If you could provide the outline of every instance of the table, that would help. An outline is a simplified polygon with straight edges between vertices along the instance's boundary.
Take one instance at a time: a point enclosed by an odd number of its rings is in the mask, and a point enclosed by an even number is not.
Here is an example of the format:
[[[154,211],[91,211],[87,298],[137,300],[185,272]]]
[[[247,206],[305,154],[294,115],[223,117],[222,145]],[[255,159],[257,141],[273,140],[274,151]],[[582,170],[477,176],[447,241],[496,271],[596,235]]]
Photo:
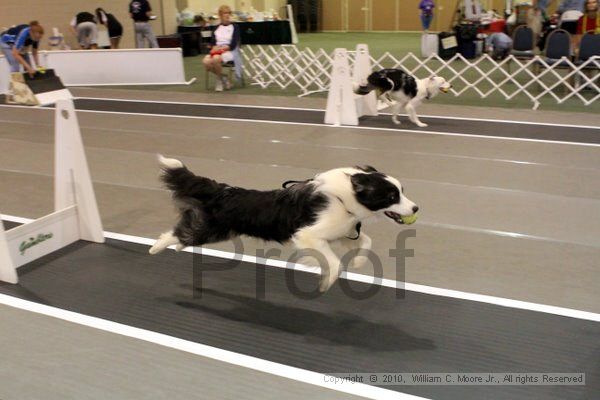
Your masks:
[[[264,44],[291,44],[292,42],[290,23],[286,20],[281,20],[279,21],[249,22],[242,22],[236,23],[240,26],[241,32],[241,40],[243,45]]]
[[[278,21],[250,22],[241,22],[235,23],[240,27],[241,39],[242,45],[271,44],[291,44],[292,42],[290,23],[286,20]],[[200,53],[207,53],[206,44],[210,41],[210,37],[206,37],[206,31],[214,31],[218,26],[199,27],[201,26],[178,26],[177,33],[181,35],[184,56],[194,56]],[[204,36],[200,33],[204,31]]]

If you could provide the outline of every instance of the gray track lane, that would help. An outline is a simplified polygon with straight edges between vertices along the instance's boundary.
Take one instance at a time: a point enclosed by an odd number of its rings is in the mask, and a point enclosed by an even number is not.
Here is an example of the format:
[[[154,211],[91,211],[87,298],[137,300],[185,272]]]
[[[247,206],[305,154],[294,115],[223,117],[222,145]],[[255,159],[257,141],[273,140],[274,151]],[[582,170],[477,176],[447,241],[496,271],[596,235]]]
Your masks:
[[[281,269],[242,264],[234,269],[223,269],[222,260],[169,251],[154,257],[147,255],[147,247],[119,241],[110,240],[104,245],[79,242],[20,269],[21,282],[18,286],[0,284],[0,292],[46,304],[301,368],[324,373],[341,372],[586,372],[586,386],[466,386],[454,387],[432,386],[391,386],[387,388],[436,399],[572,399],[593,398],[600,390],[600,323],[449,298],[382,288],[370,299],[354,300],[345,295],[338,284],[327,294],[312,300],[304,300],[292,295],[286,286],[285,273]],[[317,277],[311,274],[297,273],[294,281],[302,288],[314,287]],[[256,296],[256,278],[266,281],[264,297]],[[366,291],[369,285],[352,283],[355,290]]]
[[[184,400],[199,399],[222,400],[281,400],[284,392],[286,400],[304,400],[308,398],[322,400],[358,400],[362,398],[258,371],[199,356],[140,340],[76,324],[40,314],[0,305],[0,346],[2,353],[0,360],[0,398],[4,400],[63,400],[67,399],[88,400]]]
[[[90,99],[80,98],[75,101],[77,110],[101,111],[166,115],[207,117],[302,123],[323,124],[324,112],[319,110],[298,110],[270,108],[191,104]],[[389,115],[382,115],[375,117],[362,117],[360,123],[362,127],[417,130],[512,138],[530,139],[585,143],[600,144],[600,128],[596,129],[572,127],[566,128],[558,126],[529,123],[511,124],[513,123],[441,118],[430,119],[422,118],[431,124],[428,128],[419,128],[407,121],[403,125],[397,126],[393,124]]]

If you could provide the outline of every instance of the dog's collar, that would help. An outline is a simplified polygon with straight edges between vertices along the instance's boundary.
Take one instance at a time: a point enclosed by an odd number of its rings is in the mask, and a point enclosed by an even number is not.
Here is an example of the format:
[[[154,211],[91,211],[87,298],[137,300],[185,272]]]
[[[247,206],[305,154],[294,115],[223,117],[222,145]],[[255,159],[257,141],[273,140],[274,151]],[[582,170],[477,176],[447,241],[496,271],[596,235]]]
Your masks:
[[[352,237],[346,236],[347,239],[352,240],[358,240],[360,236],[362,223],[358,221],[355,226],[355,229],[357,233],[355,237]],[[343,206],[347,213],[351,215],[356,218],[356,215],[350,211],[348,209],[343,201],[339,196],[335,196],[340,202]]]
[[[340,202],[343,206],[347,213],[355,217],[356,217],[356,215],[348,210],[348,209],[345,205],[344,201],[338,196],[335,196]]]
[[[426,88],[426,92],[427,94],[425,98],[427,99],[425,100],[430,100],[431,98],[431,94],[428,88]]]

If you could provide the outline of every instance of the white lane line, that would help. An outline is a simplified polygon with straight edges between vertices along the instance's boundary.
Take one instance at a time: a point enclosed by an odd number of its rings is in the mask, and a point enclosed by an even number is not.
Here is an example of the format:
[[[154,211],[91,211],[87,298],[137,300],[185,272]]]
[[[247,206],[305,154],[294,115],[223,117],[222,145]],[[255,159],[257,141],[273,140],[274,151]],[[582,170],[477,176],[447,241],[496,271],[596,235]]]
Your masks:
[[[13,297],[8,295],[0,294],[0,304],[55,318],[119,335],[133,338],[208,358],[304,383],[332,390],[371,399],[390,399],[409,400],[424,399],[424,398],[367,385],[362,383],[342,382],[336,383],[330,382],[326,379],[327,375],[274,362],[182,339],[151,331],[130,326],[99,318],[86,315]]]
[[[323,113],[324,109],[314,108],[288,107],[274,106],[266,106],[224,103],[185,102],[154,100],[132,99],[113,98],[91,97],[76,97],[76,99],[99,100],[150,103],[179,104],[184,105],[197,105],[223,107],[232,107],[262,109],[293,110],[319,112]],[[492,119],[465,117],[449,116],[426,115],[422,115],[422,117],[438,119],[443,119],[486,122],[491,122],[517,124],[568,127],[590,129],[599,129],[598,126],[564,124],[526,121],[496,119]],[[381,115],[393,115],[390,113],[378,113]],[[407,114],[400,114],[400,116],[407,116]]]
[[[345,271],[341,275],[342,279],[378,285],[391,288],[399,288],[409,291],[492,304],[506,307],[533,311],[574,318],[600,322],[600,314],[591,312],[505,298],[466,292],[398,281],[390,279],[375,279],[371,276]],[[287,269],[291,269],[316,274],[321,273],[319,268],[292,263],[281,260],[267,259],[224,251],[204,248],[198,249],[186,248],[184,252],[201,254],[218,258],[231,259],[255,264]],[[154,245],[155,239],[111,232],[104,232],[106,238],[132,243],[150,246]],[[0,214],[0,219],[17,223],[26,223],[32,221],[32,219]]]
[[[376,127],[356,126],[347,126],[349,125],[338,126],[316,123],[296,122],[238,118],[217,117],[195,116],[144,113],[136,113],[112,111],[84,110],[78,109],[77,112],[139,116],[166,118],[175,118],[224,121],[255,123],[262,123],[286,125],[313,126],[334,129],[334,128],[385,131],[393,132],[398,134],[407,133],[413,133],[442,136],[451,136],[483,139],[496,140],[505,140],[527,142],[543,143],[592,147],[600,147],[600,143],[571,142],[539,139],[492,136],[446,132],[406,129],[400,129]],[[4,106],[0,105],[0,107],[31,108],[27,106]],[[52,108],[41,108],[45,110],[55,110]]]
[[[544,162],[491,158],[454,154],[448,154],[433,152],[412,151],[403,149],[385,150],[373,148],[326,144],[321,144],[309,142],[289,141],[279,142],[285,145],[304,146],[328,149],[358,151],[384,153],[399,153],[419,156],[449,158],[450,159],[459,159],[489,162],[514,164],[538,167],[536,166],[586,171],[598,171],[600,168],[575,166],[569,165],[552,164]],[[106,128],[90,125],[79,125],[83,129],[111,132],[139,133],[163,136],[172,136],[172,133],[168,133],[138,129]],[[10,123],[20,125],[43,126],[53,126],[53,124],[36,123],[17,120],[0,119],[0,122]],[[18,141],[32,143],[29,140],[9,139],[4,138],[0,140],[11,141]],[[130,150],[120,150],[124,152]]]

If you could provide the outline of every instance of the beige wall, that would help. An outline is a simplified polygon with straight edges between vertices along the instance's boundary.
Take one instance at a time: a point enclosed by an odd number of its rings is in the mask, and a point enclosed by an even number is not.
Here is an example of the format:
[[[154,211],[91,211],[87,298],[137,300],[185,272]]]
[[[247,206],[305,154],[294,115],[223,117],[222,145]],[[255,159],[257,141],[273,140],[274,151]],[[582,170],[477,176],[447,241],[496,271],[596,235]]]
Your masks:
[[[85,11],[94,12],[96,7],[102,7],[108,12],[114,14],[124,27],[124,32],[121,47],[134,47],[133,25],[128,14],[128,0],[97,0],[91,2],[76,0],[53,0],[49,1],[35,0],[0,0],[0,28],[28,22],[35,19],[39,21],[46,29],[46,34],[41,47],[46,48],[47,37],[51,34],[53,27],[57,27],[65,36],[66,41],[72,48],[76,48],[76,41],[68,28],[69,22],[78,12]],[[152,23],[155,34],[159,35],[172,33],[176,32],[176,0],[150,0],[154,12],[159,18]]]
[[[421,30],[418,7],[420,0],[323,0],[323,29],[327,31],[417,31]],[[435,0],[436,9],[431,27],[432,30],[441,31],[450,30],[458,0]],[[505,0],[482,0],[483,6],[496,10],[502,15],[505,5]],[[553,0],[548,11],[555,10],[558,0]]]
[[[179,0],[178,3],[185,6],[185,4],[194,11],[198,12],[213,13],[222,5],[229,5],[233,10],[248,11],[253,8],[259,11],[263,11],[273,9],[281,14],[283,8],[287,2],[284,0],[186,0]]]

